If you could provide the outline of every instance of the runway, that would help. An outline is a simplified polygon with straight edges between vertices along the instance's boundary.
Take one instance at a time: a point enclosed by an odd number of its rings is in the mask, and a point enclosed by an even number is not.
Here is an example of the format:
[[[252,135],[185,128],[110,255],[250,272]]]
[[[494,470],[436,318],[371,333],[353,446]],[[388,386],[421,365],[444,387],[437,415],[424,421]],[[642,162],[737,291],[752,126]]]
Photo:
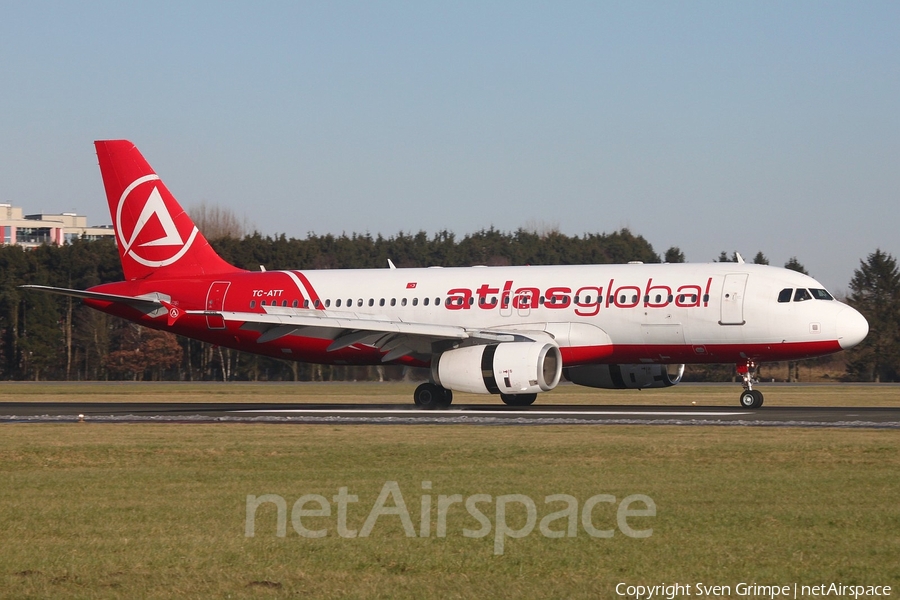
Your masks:
[[[7,402],[0,404],[0,424],[85,422],[104,423],[174,422],[179,423],[390,424],[429,424],[442,425],[465,424],[488,425],[654,425],[875,428],[900,428],[900,407],[765,407],[755,410],[726,407],[633,406],[621,405],[556,405],[521,407],[486,405],[455,405],[446,410],[421,410],[410,404],[313,404],[185,403]]]

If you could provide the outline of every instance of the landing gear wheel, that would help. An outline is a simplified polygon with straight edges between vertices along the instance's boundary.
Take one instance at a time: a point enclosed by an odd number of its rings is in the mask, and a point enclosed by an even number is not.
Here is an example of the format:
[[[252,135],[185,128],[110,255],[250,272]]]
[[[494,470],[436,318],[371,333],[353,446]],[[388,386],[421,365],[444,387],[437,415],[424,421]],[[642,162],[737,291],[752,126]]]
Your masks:
[[[509,406],[528,406],[534,403],[538,394],[532,393],[530,394],[501,394],[500,396],[502,401]]]
[[[744,390],[740,397],[740,403],[743,408],[753,409],[760,408],[763,404],[764,398],[763,394],[758,390]]]
[[[434,409],[444,409],[449,407],[452,401],[452,391],[441,387],[431,383],[423,383],[417,387],[414,393],[414,399],[415,405],[423,409],[429,410]]]

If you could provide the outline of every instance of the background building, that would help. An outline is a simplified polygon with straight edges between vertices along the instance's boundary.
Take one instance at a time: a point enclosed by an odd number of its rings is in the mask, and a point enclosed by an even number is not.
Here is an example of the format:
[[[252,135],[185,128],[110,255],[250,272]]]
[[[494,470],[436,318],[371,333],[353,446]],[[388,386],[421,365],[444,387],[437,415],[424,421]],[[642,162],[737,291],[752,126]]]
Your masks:
[[[60,245],[71,242],[75,239],[85,238],[90,240],[114,236],[114,231],[111,225],[87,226],[87,217],[72,213],[23,215],[23,208],[0,203],[0,244],[33,247],[43,244],[55,244]]]

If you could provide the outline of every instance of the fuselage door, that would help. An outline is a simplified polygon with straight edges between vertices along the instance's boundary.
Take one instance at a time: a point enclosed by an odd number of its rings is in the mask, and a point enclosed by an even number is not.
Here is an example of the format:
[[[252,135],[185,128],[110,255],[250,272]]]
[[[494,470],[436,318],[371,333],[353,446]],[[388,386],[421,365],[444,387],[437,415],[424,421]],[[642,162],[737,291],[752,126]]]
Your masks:
[[[745,273],[726,274],[722,290],[721,305],[721,318],[719,322],[720,325],[743,325],[745,322],[743,315],[743,307],[746,285],[749,275]]]
[[[227,291],[230,286],[231,282],[223,281],[217,281],[212,283],[209,289],[206,301],[205,310],[212,312],[222,311],[224,308],[224,301]],[[209,329],[225,329],[225,323],[223,317],[219,314],[211,315],[206,315],[207,323]]]
[[[517,305],[518,317],[528,317],[531,311],[532,303],[537,303],[538,299],[530,291],[517,294],[513,302]]]

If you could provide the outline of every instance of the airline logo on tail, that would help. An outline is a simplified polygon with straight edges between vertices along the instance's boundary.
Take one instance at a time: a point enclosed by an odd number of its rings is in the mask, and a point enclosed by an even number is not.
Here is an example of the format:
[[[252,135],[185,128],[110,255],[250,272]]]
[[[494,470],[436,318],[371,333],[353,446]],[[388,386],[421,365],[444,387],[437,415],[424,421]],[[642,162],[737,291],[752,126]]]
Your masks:
[[[156,174],[149,174],[137,179],[125,188],[118,202],[116,210],[116,233],[124,253],[142,265],[153,268],[165,267],[176,262],[188,252],[199,231],[188,218],[180,218],[181,229],[172,216],[166,199],[172,199],[171,206],[178,206]],[[181,217],[183,212],[175,216]]]

